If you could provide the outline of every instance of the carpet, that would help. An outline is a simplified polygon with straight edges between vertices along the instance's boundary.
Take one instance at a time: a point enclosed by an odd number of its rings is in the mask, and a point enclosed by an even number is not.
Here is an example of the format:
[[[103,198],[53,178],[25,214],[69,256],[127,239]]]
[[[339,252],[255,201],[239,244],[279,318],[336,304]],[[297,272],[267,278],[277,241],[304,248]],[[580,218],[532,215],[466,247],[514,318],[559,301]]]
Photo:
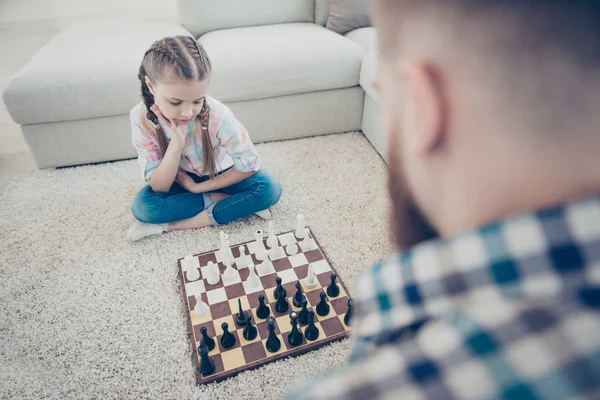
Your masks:
[[[196,388],[190,356],[191,347],[176,266],[177,257],[218,248],[218,228],[209,228],[164,234],[131,244],[124,240],[124,233],[132,221],[128,208],[131,198],[144,185],[135,160],[56,170],[39,171],[30,176],[14,178],[0,198],[0,303],[2,307],[0,326],[0,398],[48,398],[107,399],[118,398],[189,399],[280,399],[287,390],[301,380],[346,363],[351,343],[349,338],[299,357],[279,361],[219,383]],[[277,233],[294,229],[296,215],[301,212],[352,294],[355,274],[392,251],[389,239],[385,164],[361,133],[349,133],[257,145],[264,167],[280,180],[284,189],[280,202],[271,209]],[[266,222],[254,216],[221,228],[229,234],[232,245],[250,239],[257,224],[266,229]]]

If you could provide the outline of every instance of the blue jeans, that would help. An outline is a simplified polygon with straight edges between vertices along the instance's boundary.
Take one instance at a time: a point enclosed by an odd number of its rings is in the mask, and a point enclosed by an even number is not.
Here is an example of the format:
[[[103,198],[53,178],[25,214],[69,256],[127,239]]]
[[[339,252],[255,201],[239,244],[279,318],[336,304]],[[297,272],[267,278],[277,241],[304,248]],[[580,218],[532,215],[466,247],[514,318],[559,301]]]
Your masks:
[[[282,192],[281,184],[266,171],[261,170],[240,182],[216,191],[231,195],[229,197],[216,203],[211,202],[209,193],[196,194],[189,192],[175,181],[168,192],[156,192],[148,185],[138,192],[132,202],[130,208],[133,215],[139,221],[148,223],[159,224],[172,222],[187,219],[195,216],[206,209],[210,220],[213,225],[221,225],[251,215],[256,212],[267,209],[278,202]],[[198,183],[208,180],[207,176],[201,177],[194,174],[187,173]]]

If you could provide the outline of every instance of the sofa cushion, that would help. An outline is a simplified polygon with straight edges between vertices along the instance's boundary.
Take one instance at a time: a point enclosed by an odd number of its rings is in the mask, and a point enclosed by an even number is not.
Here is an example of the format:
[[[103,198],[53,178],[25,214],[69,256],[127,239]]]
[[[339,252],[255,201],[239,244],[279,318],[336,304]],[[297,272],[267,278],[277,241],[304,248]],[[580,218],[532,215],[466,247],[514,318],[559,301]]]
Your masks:
[[[76,26],[63,32],[53,39],[24,66],[9,83],[3,95],[6,106],[13,120],[20,124],[29,124],[128,114],[133,105],[139,101],[139,84],[137,73],[144,53],[154,41],[165,36],[190,34],[182,26],[176,23],[152,21],[130,20],[120,20],[85,24]]]
[[[370,15],[369,0],[330,0],[329,5],[329,10],[330,14],[326,23],[326,27],[331,30],[342,35],[354,29],[371,26]]]
[[[204,45],[212,61],[213,73],[208,93],[222,101],[234,101],[258,99],[284,95],[350,87],[358,85],[361,65],[364,50],[357,44],[314,23],[297,23],[233,29],[211,32],[200,37],[198,41]]]
[[[329,0],[315,0],[315,8],[314,13],[315,18],[314,22],[320,25],[325,26],[329,17]]]
[[[368,52],[376,48],[376,42],[377,38],[376,35],[376,31],[374,27],[364,27],[348,32],[345,37],[355,42],[361,46],[367,52]]]
[[[374,80],[376,76],[378,63],[376,50],[372,50],[366,54],[363,59],[360,76],[360,84],[367,94],[369,96],[378,104],[380,104],[380,96],[378,92],[373,85]]]
[[[178,0],[178,6],[181,24],[197,37],[208,32],[216,30],[253,26],[298,22],[314,22],[314,0],[230,0]]]

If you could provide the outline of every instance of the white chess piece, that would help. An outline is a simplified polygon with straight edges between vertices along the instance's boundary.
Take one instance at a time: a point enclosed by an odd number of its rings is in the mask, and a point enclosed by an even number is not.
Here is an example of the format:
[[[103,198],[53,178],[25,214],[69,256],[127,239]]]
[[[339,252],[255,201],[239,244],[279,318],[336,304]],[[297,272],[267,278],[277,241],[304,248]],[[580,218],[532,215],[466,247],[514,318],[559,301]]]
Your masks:
[[[246,246],[242,245],[239,248],[240,255],[238,259],[237,258],[236,263],[238,270],[240,269],[247,268],[251,263],[252,262],[250,257],[246,254]]]
[[[264,261],[256,268],[260,270],[260,274],[264,276],[265,275],[271,274],[276,272],[273,264],[270,259],[268,255],[269,251],[268,253],[267,251],[264,260]]]
[[[184,259],[182,260],[184,269],[186,272],[186,276],[188,281],[195,281],[199,279],[200,277],[200,273],[197,268],[196,269],[193,263],[194,259],[195,258],[191,255],[186,255]]]
[[[221,279],[219,270],[218,269],[218,265],[214,263],[211,261],[209,261],[206,268],[207,275],[206,278],[208,284],[212,285],[216,285],[220,280]]]
[[[303,215],[299,214],[298,216],[297,214],[297,223],[295,233],[296,238],[299,239],[303,239],[305,234],[305,220]]]
[[[210,310],[209,306],[205,303],[203,301],[201,297],[201,295],[195,295],[196,303],[195,307],[194,308],[194,312],[200,317],[201,317],[207,314]]]
[[[279,259],[285,257],[285,253],[283,248],[279,245],[277,238],[276,239],[275,246],[272,247],[270,251],[270,256],[271,260]]]
[[[309,264],[308,268],[308,272],[307,276],[304,280],[304,282],[305,286],[309,288],[313,288],[317,286],[318,285],[318,281],[315,275],[312,264]]]
[[[310,235],[309,229],[305,227],[305,234],[304,238],[300,244],[301,247],[304,252],[307,252],[313,250],[317,248],[316,244],[314,240]]]
[[[290,256],[296,255],[298,252],[298,246],[296,242],[291,242],[291,243],[287,245],[286,250],[287,254]]]
[[[235,259],[232,252],[231,248],[229,244],[229,236],[221,230],[220,234],[221,242],[221,246],[219,250],[220,253],[224,261],[225,260],[229,260],[230,263],[233,264],[235,263]]]
[[[255,238],[256,251],[255,254],[257,260],[262,261],[265,259],[266,255],[266,249],[263,242],[263,232],[261,229],[257,229],[254,234]]]
[[[256,273],[255,274],[255,270],[253,266],[250,266],[249,269],[250,269],[250,273],[246,281],[247,283],[247,289],[252,290],[262,288],[262,285],[260,279]]]
[[[272,248],[278,244],[278,241],[276,235],[275,236],[274,226],[272,222],[269,222],[268,225],[269,231],[267,241],[267,247]]]
[[[223,277],[226,278],[232,278],[235,276],[236,270],[232,267],[231,263],[227,260],[225,260],[224,263],[226,267],[225,272],[224,270]]]

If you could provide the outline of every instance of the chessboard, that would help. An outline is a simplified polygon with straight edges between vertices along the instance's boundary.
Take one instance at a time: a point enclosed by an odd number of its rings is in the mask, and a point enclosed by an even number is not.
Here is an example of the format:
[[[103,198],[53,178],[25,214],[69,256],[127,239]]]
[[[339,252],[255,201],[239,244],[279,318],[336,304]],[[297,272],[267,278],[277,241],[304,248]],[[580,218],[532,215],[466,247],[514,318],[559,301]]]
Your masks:
[[[290,256],[285,252],[279,259],[272,260],[275,272],[263,276],[257,271],[261,286],[249,290],[245,281],[250,273],[249,268],[238,269],[239,277],[224,284],[222,279],[215,285],[208,284],[206,267],[209,262],[217,263],[221,274],[226,270],[222,254],[218,249],[193,256],[192,265],[200,271],[200,279],[189,281],[181,258],[178,262],[190,332],[190,339],[193,347],[192,358],[198,385],[221,381],[244,371],[253,369],[286,357],[297,356],[348,336],[350,329],[343,321],[348,308],[349,293],[338,274],[337,281],[340,291],[335,298],[325,295],[325,301],[330,305],[328,314],[322,317],[316,313],[316,307],[331,281],[330,277],[335,271],[312,232],[307,229],[316,244],[315,249],[305,252],[299,245],[297,254]],[[297,291],[296,282],[301,284],[307,303],[307,308],[314,311],[314,322],[320,333],[316,340],[310,341],[302,336],[302,344],[291,346],[287,339],[291,330],[290,313],[301,311],[293,303],[292,298]],[[266,319],[258,318],[256,312],[260,295],[264,296],[264,302],[270,309],[270,316],[275,320],[275,332],[281,343],[280,349],[274,353],[267,351],[266,341],[269,334]],[[200,358],[198,350],[201,343],[202,327],[206,327],[208,336],[214,339],[215,347],[207,354],[214,362],[214,371],[204,377],[199,368]],[[259,335],[253,340],[247,342],[242,333],[244,328],[236,325],[235,318],[239,308],[239,299],[243,310],[250,314]],[[283,314],[276,311],[274,293],[278,276],[289,296],[289,310]],[[251,241],[230,247],[236,260],[240,255],[240,246],[245,245],[254,265],[258,266],[261,262],[256,259],[257,241]],[[221,327],[223,322],[227,322],[230,331],[236,338],[235,345],[230,348],[223,348],[220,339],[223,332]],[[276,235],[280,244],[285,247],[292,242],[300,243],[292,231]],[[211,311],[200,317],[194,312],[197,294],[208,306]],[[313,288],[307,287],[303,281],[307,276],[310,264],[318,283]],[[299,324],[300,331],[304,332],[307,325]],[[263,242],[268,249],[267,240],[263,237]]]

